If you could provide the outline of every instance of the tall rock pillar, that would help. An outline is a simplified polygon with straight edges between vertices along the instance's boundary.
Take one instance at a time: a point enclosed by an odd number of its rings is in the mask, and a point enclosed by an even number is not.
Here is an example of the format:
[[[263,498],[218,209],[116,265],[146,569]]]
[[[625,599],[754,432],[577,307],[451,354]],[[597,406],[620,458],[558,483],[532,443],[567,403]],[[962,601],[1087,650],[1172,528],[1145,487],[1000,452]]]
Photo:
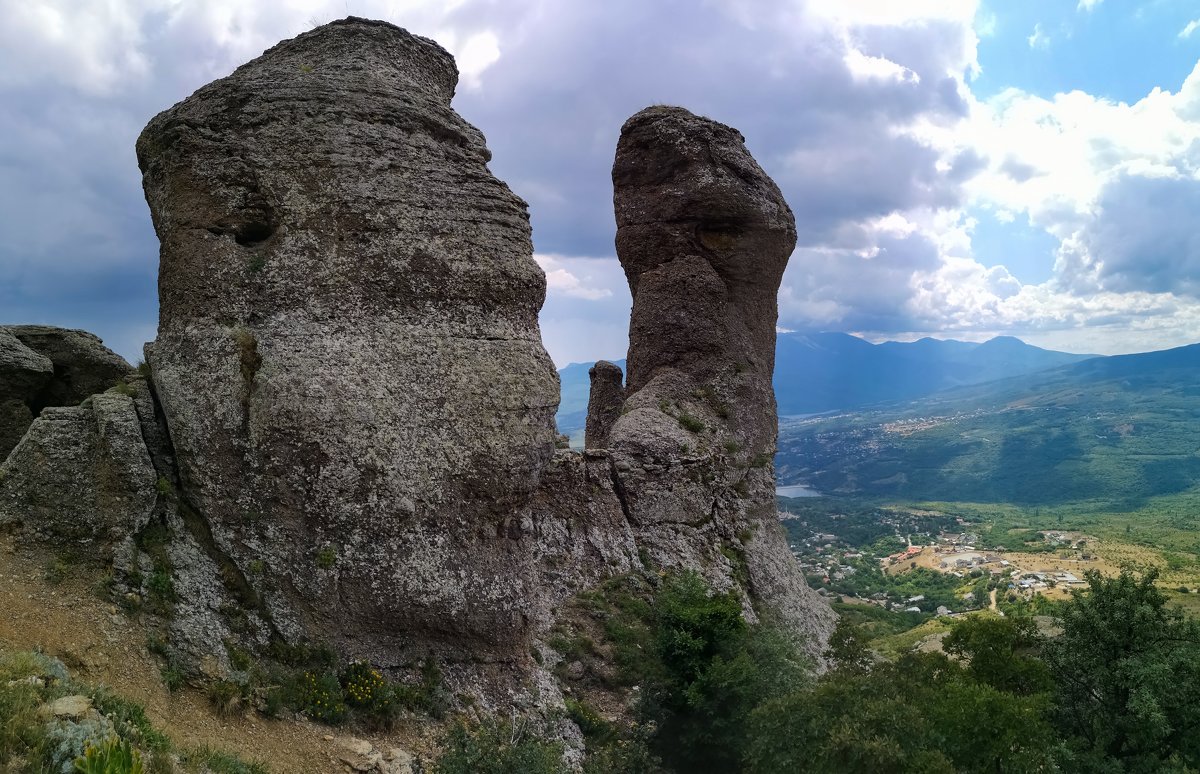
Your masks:
[[[651,107],[631,117],[622,128],[613,169],[617,253],[633,294],[625,403],[610,432],[608,445],[622,498],[639,541],[660,564],[699,568],[717,585],[740,585],[754,613],[780,616],[820,651],[833,614],[808,588],[786,544],[776,518],[773,459],[777,438],[777,412],[772,386],[778,287],[796,240],[795,220],[778,187],[755,162],[735,129],[675,107]]]
[[[148,358],[179,463],[182,497],[211,534],[207,549],[256,593],[282,634],[319,638],[387,666],[406,653],[501,659],[528,651],[529,541],[514,514],[526,504],[554,450],[558,376],[541,343],[537,315],[545,294],[545,277],[533,260],[527,205],[489,171],[485,138],[450,107],[458,76],[452,57],[438,45],[386,23],[349,18],[287,40],[151,120],[137,142],[138,160],[161,249],[159,333]]]

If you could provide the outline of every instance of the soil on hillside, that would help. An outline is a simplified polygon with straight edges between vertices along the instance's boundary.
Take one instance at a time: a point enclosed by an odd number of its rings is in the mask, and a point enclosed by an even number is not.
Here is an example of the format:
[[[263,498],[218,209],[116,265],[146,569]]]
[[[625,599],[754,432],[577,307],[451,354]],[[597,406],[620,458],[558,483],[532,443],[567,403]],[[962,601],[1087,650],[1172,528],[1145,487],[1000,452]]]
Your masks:
[[[46,567],[55,557],[14,544],[12,536],[0,535],[0,649],[26,650],[37,649],[63,660],[74,676],[87,683],[107,685],[123,697],[144,704],[149,719],[181,748],[207,746],[264,763],[273,773],[325,774],[352,770],[341,759],[347,742],[354,738],[367,740],[380,751],[398,747],[428,759],[432,746],[428,728],[400,728],[392,734],[376,734],[326,727],[299,720],[271,719],[249,712],[243,717],[223,718],[215,714],[203,692],[189,687],[171,694],[162,683],[160,665],[146,647],[146,632],[141,624],[98,596],[94,589],[101,578],[98,569],[69,568],[64,578],[55,584],[46,580]]]

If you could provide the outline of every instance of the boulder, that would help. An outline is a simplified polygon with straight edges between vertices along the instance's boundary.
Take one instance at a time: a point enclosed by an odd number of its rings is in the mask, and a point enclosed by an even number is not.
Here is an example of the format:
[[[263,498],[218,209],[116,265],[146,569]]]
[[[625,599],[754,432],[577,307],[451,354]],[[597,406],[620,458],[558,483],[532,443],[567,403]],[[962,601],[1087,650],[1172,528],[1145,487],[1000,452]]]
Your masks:
[[[49,717],[77,720],[84,718],[92,708],[92,700],[87,696],[77,694],[61,697],[43,706],[42,714]]]
[[[156,475],[143,439],[132,397],[113,392],[95,396],[78,407],[47,407],[30,427],[24,438],[0,467],[0,525],[20,525],[26,537],[61,547],[65,544],[92,547],[98,558],[110,556],[113,546],[141,529],[148,522],[156,500]]]
[[[436,44],[386,23],[348,18],[287,40],[152,119],[136,143],[146,196],[161,244],[159,332],[147,356],[179,469],[180,497],[207,530],[206,550],[253,590],[282,634],[326,640],[347,655],[389,664],[428,653],[473,660],[527,658],[534,541],[515,514],[527,505],[554,450],[558,377],[541,344],[537,315],[545,294],[545,277],[533,259],[527,205],[489,172],[484,137],[449,107],[458,76],[452,57]]]
[[[0,327],[0,400],[13,399],[24,399],[39,392],[53,374],[54,370],[52,360],[32,350],[6,328]]]
[[[15,448],[36,416],[47,406],[75,406],[92,394],[102,392],[118,383],[133,371],[128,363],[103,345],[99,338],[84,331],[30,325],[26,326],[0,326],[0,463]]]
[[[660,565],[690,567],[704,573],[715,586],[745,590],[748,616],[779,615],[818,657],[833,625],[833,613],[806,584],[776,522],[773,460],[777,438],[777,414],[772,384],[778,287],[796,240],[795,220],[779,189],[754,160],[737,130],[680,108],[658,106],[638,112],[622,127],[613,168],[617,252],[633,297],[624,407],[609,432],[608,445],[623,502],[639,543]]]
[[[100,338],[86,331],[36,325],[12,325],[0,329],[19,340],[23,345],[52,363],[54,373],[46,385],[31,401],[31,409],[35,415],[46,406],[75,406],[91,395],[104,392],[132,374],[134,369],[123,358],[104,346]]]
[[[29,404],[51,378],[54,370],[50,359],[33,351],[5,329],[0,327],[0,463],[21,439],[34,417]]]

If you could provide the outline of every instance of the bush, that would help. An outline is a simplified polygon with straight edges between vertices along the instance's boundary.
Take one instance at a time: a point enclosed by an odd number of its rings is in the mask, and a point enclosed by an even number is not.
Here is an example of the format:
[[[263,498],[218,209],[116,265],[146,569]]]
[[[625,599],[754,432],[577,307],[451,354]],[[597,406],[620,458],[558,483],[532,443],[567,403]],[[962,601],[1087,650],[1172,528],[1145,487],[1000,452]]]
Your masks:
[[[114,736],[97,745],[88,745],[83,755],[74,760],[75,771],[81,774],[142,774],[143,766],[140,753],[127,741]]]
[[[299,681],[299,695],[295,707],[313,719],[333,725],[340,723],[346,718],[347,708],[342,698],[341,687],[335,675],[324,673],[315,673],[310,671],[303,674]]]
[[[531,733],[526,722],[521,720],[504,721],[492,719],[473,729],[469,729],[461,722],[455,724],[441,742],[444,751],[433,770],[436,774],[565,774],[568,770],[562,762],[562,745],[542,739]]]
[[[121,697],[103,686],[90,692],[95,709],[111,721],[118,735],[130,740],[142,748],[153,751],[167,750],[171,746],[168,738],[161,732],[154,729],[141,704]]]
[[[380,672],[364,661],[355,661],[348,665],[339,676],[345,702],[351,707],[361,710],[371,719],[386,725],[392,723],[400,711],[400,703],[397,692],[391,683],[385,680]]]
[[[230,717],[239,713],[244,705],[243,687],[234,682],[225,680],[218,680],[209,684],[206,690],[207,697],[217,715],[223,717]]]
[[[646,767],[652,766],[651,750],[672,770],[694,772],[738,771],[746,743],[746,727],[751,713],[759,704],[803,684],[806,666],[791,642],[767,626],[749,627],[742,617],[741,599],[734,593],[714,594],[698,573],[688,572],[668,577],[658,592],[649,614],[651,633],[647,645],[652,657],[649,662],[635,662],[641,671],[638,681],[645,686],[639,712],[647,730],[643,733],[648,744],[645,756],[638,749],[637,737],[626,738],[627,746],[614,748],[605,755],[626,754]]]

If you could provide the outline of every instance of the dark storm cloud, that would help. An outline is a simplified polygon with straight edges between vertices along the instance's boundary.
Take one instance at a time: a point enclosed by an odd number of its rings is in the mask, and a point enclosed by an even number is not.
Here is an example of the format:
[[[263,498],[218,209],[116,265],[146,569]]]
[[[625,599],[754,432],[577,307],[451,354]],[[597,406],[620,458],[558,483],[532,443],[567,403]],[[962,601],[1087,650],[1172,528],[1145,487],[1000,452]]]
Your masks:
[[[112,9],[90,9],[100,21],[74,22],[72,46],[37,40],[38,26],[0,37],[0,137],[0,275],[0,322],[37,320],[91,328],[133,359],[141,350],[137,338],[153,330],[157,245],[142,196],[132,143],[148,118],[281,39],[348,11],[385,18],[453,46],[478,33],[492,33],[501,56],[476,79],[464,77],[454,106],[485,131],[494,154],[492,169],[530,203],[538,251],[613,261],[610,167],[620,126],[629,115],[652,103],[678,104],[738,127],[761,164],[777,179],[798,216],[802,246],[820,249],[854,232],[855,249],[874,243],[867,222],[900,210],[958,206],[962,185],[983,163],[971,153],[948,159],[904,127],[919,122],[948,126],[966,113],[962,24],[928,22],[857,31],[848,45],[845,29],[805,14],[803,2],[754,3],[621,0],[603,3],[463,2],[447,12],[441,4],[402,7],[380,0],[328,4],[318,13],[221,1],[174,5],[142,0]],[[843,286],[828,271],[815,283],[823,294],[852,305],[866,283],[890,283],[883,295],[860,300],[889,306],[871,313],[890,319],[902,309],[900,274],[912,268],[895,247],[883,249]],[[626,322],[620,286],[615,295],[559,301],[553,292],[544,317],[621,330]],[[848,62],[849,45],[894,63],[899,74],[855,72]]]
[[[1084,232],[1083,244],[1089,257],[1088,267],[1102,288],[1118,292],[1139,291],[1182,294],[1194,297],[1200,294],[1200,233],[1195,226],[1195,213],[1200,210],[1200,181],[1190,178],[1148,177],[1124,174],[1107,183],[1100,195],[1095,216]]]
[[[586,255],[612,254],[610,167],[620,126],[628,116],[651,103],[677,104],[737,127],[800,215],[801,244],[821,244],[843,221],[882,216],[901,208],[953,206],[961,201],[960,185],[968,166],[939,172],[937,151],[895,130],[917,119],[952,121],[967,112],[947,58],[936,49],[952,34],[944,25],[912,26],[863,41],[865,55],[891,55],[917,75],[909,80],[855,77],[845,61],[847,45],[833,28],[792,16],[776,19],[765,2],[754,27],[743,23],[727,4],[618,0],[601,4],[578,4],[571,13],[535,15],[502,35],[504,55],[485,75],[485,89],[461,92],[457,109],[484,129],[494,153],[493,169],[530,202],[539,250]],[[478,9],[471,5],[460,12],[478,20]],[[497,13],[493,21],[503,27],[512,19]]]

